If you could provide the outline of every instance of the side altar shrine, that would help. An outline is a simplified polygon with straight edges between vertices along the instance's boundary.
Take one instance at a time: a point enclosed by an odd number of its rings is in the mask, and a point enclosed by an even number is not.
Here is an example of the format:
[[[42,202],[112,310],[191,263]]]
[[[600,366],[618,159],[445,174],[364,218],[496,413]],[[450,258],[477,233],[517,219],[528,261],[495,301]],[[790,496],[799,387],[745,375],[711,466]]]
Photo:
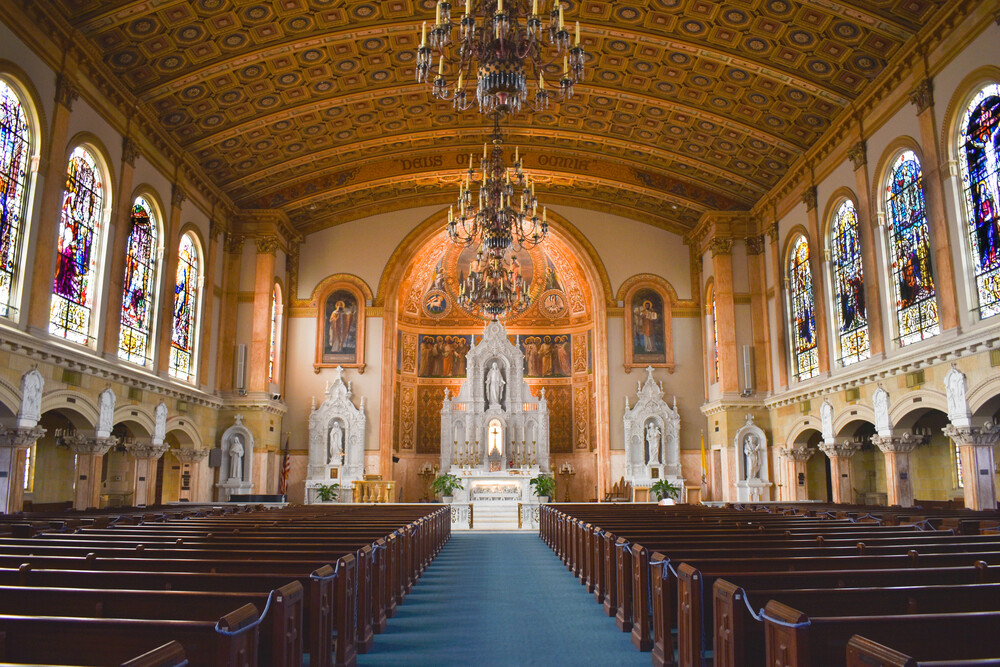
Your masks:
[[[543,388],[537,399],[523,378],[524,354],[509,340],[506,328],[499,321],[492,321],[486,326],[482,340],[467,352],[467,377],[455,398],[446,393],[441,412],[441,473],[448,472],[460,478],[464,488],[456,492],[454,503],[471,503],[475,515],[475,527],[513,528],[517,526],[518,503],[537,503],[529,484],[530,479],[549,470],[549,414]]]

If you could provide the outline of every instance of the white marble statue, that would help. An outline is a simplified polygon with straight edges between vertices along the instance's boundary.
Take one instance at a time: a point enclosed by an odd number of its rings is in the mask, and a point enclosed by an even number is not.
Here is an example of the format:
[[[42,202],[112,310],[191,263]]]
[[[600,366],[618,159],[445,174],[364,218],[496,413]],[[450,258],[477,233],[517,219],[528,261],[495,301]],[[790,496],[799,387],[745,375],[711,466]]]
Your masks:
[[[660,442],[661,430],[657,427],[655,423],[651,422],[647,424],[645,431],[646,436],[647,452],[646,465],[660,463]]]
[[[889,395],[880,382],[873,395],[873,403],[875,424],[876,432],[880,435],[886,436],[891,435],[892,427],[889,414]]]
[[[110,436],[114,423],[114,413],[116,401],[116,395],[112,389],[109,387],[99,394],[99,415],[97,429],[97,437],[106,437]]]
[[[946,390],[949,419],[954,426],[963,427],[970,425],[971,417],[967,399],[967,377],[952,363],[950,370],[945,374],[944,381]]]
[[[229,475],[230,479],[237,480],[242,480],[243,476],[242,464],[244,453],[244,449],[240,435],[234,435],[229,450],[229,460],[230,466]]]
[[[343,440],[344,432],[340,422],[335,420],[330,430],[329,441],[329,445],[328,462],[332,464],[338,461],[340,455],[343,450]]]
[[[761,466],[761,443],[760,439],[756,434],[750,433],[745,436],[744,441],[744,452],[746,456],[746,466],[747,480],[754,480],[760,478]]]
[[[24,374],[21,379],[21,391],[22,397],[20,411],[18,415],[19,426],[34,426],[41,417],[41,409],[44,381],[42,374],[38,370],[34,369]]]
[[[834,411],[834,407],[828,398],[825,398],[820,410],[821,420],[821,429],[824,442],[834,442],[834,429],[833,425]]]
[[[161,401],[154,410],[154,423],[153,440],[154,444],[160,444],[164,441],[166,430],[166,423],[168,411],[166,404]]]
[[[505,382],[501,371],[497,362],[495,360],[491,366],[486,379],[487,397],[489,401],[488,408],[501,407],[501,401],[503,389]]]

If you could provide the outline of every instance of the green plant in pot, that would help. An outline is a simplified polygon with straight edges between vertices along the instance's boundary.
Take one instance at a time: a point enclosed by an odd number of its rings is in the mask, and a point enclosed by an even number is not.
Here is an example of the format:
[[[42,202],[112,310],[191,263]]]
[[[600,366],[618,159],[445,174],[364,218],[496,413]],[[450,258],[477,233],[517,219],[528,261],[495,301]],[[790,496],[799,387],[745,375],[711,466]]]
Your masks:
[[[540,475],[533,478],[529,482],[535,495],[538,496],[540,503],[548,502],[555,492],[556,482],[552,476],[548,475]]]
[[[456,490],[464,489],[461,480],[455,475],[448,473],[440,475],[433,480],[430,486],[432,492],[441,496],[445,503],[450,502]]]
[[[677,484],[665,479],[660,479],[653,484],[650,488],[650,492],[656,495],[658,499],[670,498],[676,500],[680,498],[681,487]]]
[[[322,502],[329,502],[336,501],[339,495],[340,485],[339,483],[333,483],[329,484],[321,484],[315,487],[317,495]]]

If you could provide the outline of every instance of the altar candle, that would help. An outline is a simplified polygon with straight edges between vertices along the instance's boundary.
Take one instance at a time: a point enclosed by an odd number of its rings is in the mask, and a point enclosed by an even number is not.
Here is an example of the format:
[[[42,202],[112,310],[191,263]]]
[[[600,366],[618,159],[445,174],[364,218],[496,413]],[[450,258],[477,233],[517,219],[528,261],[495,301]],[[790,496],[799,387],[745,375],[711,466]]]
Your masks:
[[[441,4],[440,0],[439,1],[436,6],[436,25],[440,25],[441,23]]]
[[[580,24],[578,20],[575,25],[575,45],[579,46],[580,42]]]
[[[439,70],[438,72],[439,76],[443,76],[444,68],[444,60],[443,55],[442,55],[439,60]]]
[[[559,8],[559,29],[562,30],[564,29],[564,9],[560,1]]]
[[[538,16],[538,0],[533,0],[532,9],[532,15]]]
[[[423,47],[426,46],[426,21],[424,21],[422,25],[422,30],[421,45],[419,46]]]

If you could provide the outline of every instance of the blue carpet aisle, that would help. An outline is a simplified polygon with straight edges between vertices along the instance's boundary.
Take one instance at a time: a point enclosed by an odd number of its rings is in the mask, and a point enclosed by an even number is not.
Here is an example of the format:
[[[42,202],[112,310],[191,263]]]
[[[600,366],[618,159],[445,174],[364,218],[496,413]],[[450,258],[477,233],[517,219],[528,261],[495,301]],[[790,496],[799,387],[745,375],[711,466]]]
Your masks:
[[[357,657],[359,666],[406,665],[473,665],[477,667],[535,665],[649,666],[651,654],[638,652],[632,645],[630,633],[621,633],[602,608],[535,533],[455,533],[389,622],[386,632],[376,636],[371,652]]]

